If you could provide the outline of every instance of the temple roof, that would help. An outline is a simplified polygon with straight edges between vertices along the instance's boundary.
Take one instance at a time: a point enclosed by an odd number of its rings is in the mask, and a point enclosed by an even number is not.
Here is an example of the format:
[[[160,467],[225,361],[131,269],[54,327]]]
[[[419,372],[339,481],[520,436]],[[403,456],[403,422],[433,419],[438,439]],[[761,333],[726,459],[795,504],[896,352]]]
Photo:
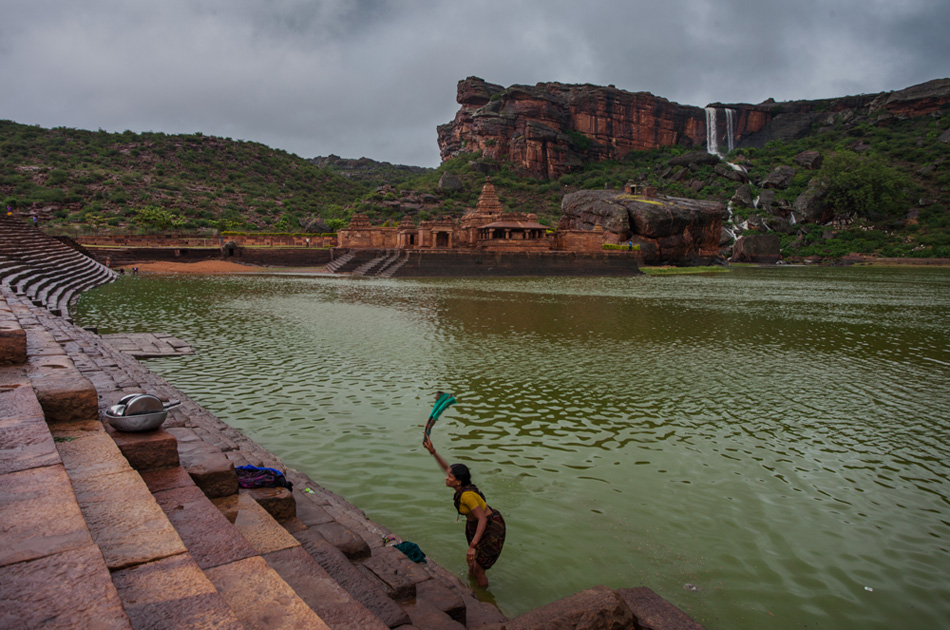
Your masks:
[[[498,198],[494,187],[490,180],[490,177],[486,177],[486,181],[483,187],[477,202],[475,210],[476,213],[482,213],[495,214],[505,212]]]

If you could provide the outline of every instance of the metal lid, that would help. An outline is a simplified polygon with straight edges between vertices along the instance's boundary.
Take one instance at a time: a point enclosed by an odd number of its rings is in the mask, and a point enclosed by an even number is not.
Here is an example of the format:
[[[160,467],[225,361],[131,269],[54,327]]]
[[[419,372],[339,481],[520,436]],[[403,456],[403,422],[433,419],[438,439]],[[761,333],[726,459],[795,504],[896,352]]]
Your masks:
[[[123,416],[127,416],[148,413],[158,412],[163,410],[163,404],[160,399],[153,395],[147,394],[140,394],[130,399],[126,404]]]

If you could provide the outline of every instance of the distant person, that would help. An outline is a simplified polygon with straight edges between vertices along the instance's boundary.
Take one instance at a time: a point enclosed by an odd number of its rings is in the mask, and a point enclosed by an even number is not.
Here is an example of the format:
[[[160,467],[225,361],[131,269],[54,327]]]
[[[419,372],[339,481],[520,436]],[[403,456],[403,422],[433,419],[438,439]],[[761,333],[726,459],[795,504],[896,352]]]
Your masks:
[[[630,241],[628,241],[628,251],[632,251],[633,247],[632,240]]]
[[[484,496],[478,488],[472,483],[469,469],[463,464],[448,464],[436,451],[430,438],[426,437],[423,443],[424,447],[432,454],[445,473],[445,485],[454,489],[454,505],[459,514],[467,517],[465,532],[469,545],[466,555],[470,575],[474,577],[478,585],[483,588],[488,587],[488,581],[485,571],[495,564],[501,552],[506,538],[506,524],[500,512],[488,506]]]
[[[138,268],[137,266],[133,266],[132,271],[133,275],[137,275],[138,273]]]
[[[33,225],[34,227],[38,227],[38,220],[37,216],[33,215],[32,218]]]

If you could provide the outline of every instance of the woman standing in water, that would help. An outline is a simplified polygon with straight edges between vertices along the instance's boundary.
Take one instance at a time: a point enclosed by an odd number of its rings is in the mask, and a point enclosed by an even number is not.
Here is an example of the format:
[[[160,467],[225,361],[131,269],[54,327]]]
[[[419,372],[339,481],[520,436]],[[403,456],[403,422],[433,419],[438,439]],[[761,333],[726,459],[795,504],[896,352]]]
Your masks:
[[[459,514],[467,517],[465,532],[469,545],[466,555],[469,572],[475,578],[478,585],[483,588],[488,586],[488,580],[485,572],[496,562],[504,545],[506,530],[504,519],[499,511],[488,506],[484,496],[472,482],[469,469],[464,464],[448,464],[436,451],[430,439],[426,436],[423,445],[434,457],[446,475],[445,485],[454,489],[454,505]]]

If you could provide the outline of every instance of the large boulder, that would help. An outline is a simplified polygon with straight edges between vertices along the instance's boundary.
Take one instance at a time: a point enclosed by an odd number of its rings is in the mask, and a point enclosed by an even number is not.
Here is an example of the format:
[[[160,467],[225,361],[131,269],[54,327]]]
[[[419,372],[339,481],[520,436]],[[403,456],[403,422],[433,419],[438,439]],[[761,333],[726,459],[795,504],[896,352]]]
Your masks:
[[[796,155],[793,159],[794,162],[800,166],[808,170],[816,170],[822,167],[822,156],[818,151],[810,150],[806,150]]]
[[[441,177],[438,183],[438,189],[441,191],[446,191],[450,192],[463,190],[464,186],[460,178],[453,173],[446,170]]]
[[[565,229],[592,230],[599,226],[609,233],[608,240],[638,244],[644,264],[707,264],[719,259],[719,244],[725,208],[718,202],[666,197],[649,198],[625,194],[616,190],[586,190],[564,195],[561,208],[564,218],[561,224]]]
[[[814,179],[807,189],[798,196],[793,205],[793,212],[800,217],[802,222],[807,222],[819,224],[827,223],[833,219],[833,211],[825,202],[827,195],[827,189],[823,184],[816,183]]]
[[[781,259],[780,246],[780,240],[778,234],[760,234],[746,236],[739,238],[734,245],[733,252],[730,262],[740,262],[774,264]]]
[[[792,181],[796,174],[795,169],[789,166],[781,165],[775,168],[759,185],[765,189],[779,189],[783,190],[787,188],[791,185]]]
[[[741,206],[749,208],[754,207],[754,201],[752,197],[750,185],[744,184],[737,188],[732,198],[732,202]]]

